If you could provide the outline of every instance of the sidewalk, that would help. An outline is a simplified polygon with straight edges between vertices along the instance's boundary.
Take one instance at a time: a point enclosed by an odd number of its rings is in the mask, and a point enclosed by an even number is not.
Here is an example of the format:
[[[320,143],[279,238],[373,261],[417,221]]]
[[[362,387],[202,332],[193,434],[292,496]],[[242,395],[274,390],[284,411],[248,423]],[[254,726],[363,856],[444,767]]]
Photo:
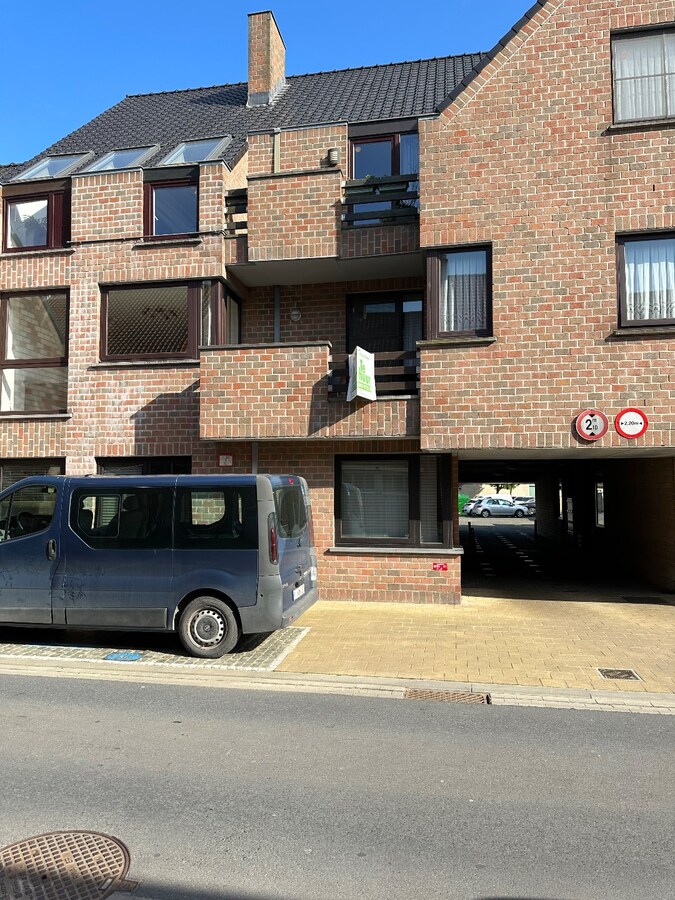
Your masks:
[[[436,606],[320,601],[297,621],[310,630],[275,670],[287,673],[377,677],[599,691],[675,693],[675,606],[641,603],[516,600],[467,596],[459,606]],[[597,668],[633,669],[639,677],[638,681],[604,680]]]

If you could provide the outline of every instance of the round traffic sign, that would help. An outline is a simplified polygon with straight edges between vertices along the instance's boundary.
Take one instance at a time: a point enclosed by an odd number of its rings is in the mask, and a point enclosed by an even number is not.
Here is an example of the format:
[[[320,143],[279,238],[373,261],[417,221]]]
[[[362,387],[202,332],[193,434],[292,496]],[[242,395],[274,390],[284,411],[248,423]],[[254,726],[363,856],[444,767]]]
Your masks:
[[[587,409],[578,415],[575,424],[576,430],[579,436],[588,441],[595,441],[602,437],[607,433],[609,425],[607,417],[600,411],[593,409]]]
[[[623,437],[633,439],[640,437],[645,433],[648,427],[648,420],[646,414],[642,411],[636,408],[626,408],[619,413],[615,419],[615,427],[617,432]]]

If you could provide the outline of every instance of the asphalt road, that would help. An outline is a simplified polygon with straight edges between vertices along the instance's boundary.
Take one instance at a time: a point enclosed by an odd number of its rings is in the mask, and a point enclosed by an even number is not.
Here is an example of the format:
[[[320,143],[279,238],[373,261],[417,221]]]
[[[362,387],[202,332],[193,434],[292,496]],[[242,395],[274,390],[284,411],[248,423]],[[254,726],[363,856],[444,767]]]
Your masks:
[[[513,898],[532,900],[664,900],[675,897],[673,721],[672,717],[452,704],[414,701],[4,676],[0,678],[0,846],[48,831],[71,829],[100,831],[123,840],[132,854],[129,877],[141,882],[135,896],[175,900],[304,900],[310,898],[375,900]]]

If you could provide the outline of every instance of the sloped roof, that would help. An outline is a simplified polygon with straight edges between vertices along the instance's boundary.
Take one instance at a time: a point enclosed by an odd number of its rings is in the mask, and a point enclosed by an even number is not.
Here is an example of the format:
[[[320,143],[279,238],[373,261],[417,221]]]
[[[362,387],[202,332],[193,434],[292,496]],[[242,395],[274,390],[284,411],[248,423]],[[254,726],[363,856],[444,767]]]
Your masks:
[[[245,149],[246,135],[251,132],[335,122],[361,123],[392,119],[413,118],[433,114],[439,105],[480,63],[485,53],[461,55],[309,74],[289,77],[281,94],[268,106],[247,108],[247,84],[243,83],[161,93],[131,95],[23,164],[0,167],[0,182],[7,182],[30,164],[48,155],[94,151],[96,159],[112,149],[158,145],[158,151],[143,164],[147,167],[157,163],[181,141],[228,135],[234,138],[224,152],[224,160],[232,166]]]

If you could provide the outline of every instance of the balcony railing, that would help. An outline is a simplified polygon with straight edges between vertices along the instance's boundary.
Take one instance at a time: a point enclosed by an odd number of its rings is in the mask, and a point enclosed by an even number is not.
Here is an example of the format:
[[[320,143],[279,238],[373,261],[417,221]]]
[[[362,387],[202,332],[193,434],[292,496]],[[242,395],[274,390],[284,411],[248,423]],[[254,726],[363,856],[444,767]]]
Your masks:
[[[375,375],[376,391],[379,396],[417,395],[419,390],[419,359],[417,351],[375,352]],[[328,383],[329,395],[338,396],[347,393],[349,377],[348,372],[348,354],[333,354],[331,358],[331,370]]]
[[[419,183],[417,174],[406,175],[371,177],[364,179],[347,181],[345,186],[344,209],[342,217],[343,227],[355,227],[374,224],[399,224],[415,222],[419,219]]]
[[[227,235],[234,236],[245,235],[248,231],[247,215],[248,209],[248,193],[246,188],[227,191],[225,195],[225,201],[226,221],[224,229]]]

